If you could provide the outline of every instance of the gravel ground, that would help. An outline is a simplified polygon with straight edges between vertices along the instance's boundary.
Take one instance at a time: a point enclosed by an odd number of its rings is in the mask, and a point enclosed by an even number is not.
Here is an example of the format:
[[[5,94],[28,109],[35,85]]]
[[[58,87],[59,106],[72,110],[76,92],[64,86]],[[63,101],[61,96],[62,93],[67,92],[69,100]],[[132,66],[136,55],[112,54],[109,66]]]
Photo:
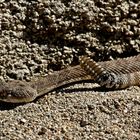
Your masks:
[[[69,140],[86,140],[94,139],[105,140],[111,139],[126,140],[138,140],[140,137],[140,95],[139,93],[140,89],[137,87],[130,88],[125,90],[117,91],[101,91],[95,84],[91,83],[82,83],[84,84],[79,84],[58,90],[44,96],[40,98],[34,102],[18,106],[1,104],[0,109],[1,109],[0,114],[0,138],[3,140],[12,139],[16,140],[23,139],[32,139]]]
[[[32,77],[51,73],[64,68],[70,65],[72,66],[78,64],[78,57],[82,55],[87,55],[97,61],[101,61],[136,55],[140,52],[140,2],[137,0],[131,0],[127,1],[117,0],[112,1],[96,0],[97,1],[89,0],[83,1],[71,0],[70,2],[57,0],[56,1],[46,0],[47,1],[39,0],[19,0],[18,2],[14,0],[0,0],[0,77],[1,81],[6,81],[16,79],[29,81]],[[19,105],[0,103],[0,139],[3,140],[35,139],[70,140],[92,139],[107,140],[121,140],[123,139],[140,140],[140,87],[131,87],[125,90],[109,91],[104,91],[95,84],[91,83],[80,83],[82,84],[77,84],[51,92],[31,103]]]

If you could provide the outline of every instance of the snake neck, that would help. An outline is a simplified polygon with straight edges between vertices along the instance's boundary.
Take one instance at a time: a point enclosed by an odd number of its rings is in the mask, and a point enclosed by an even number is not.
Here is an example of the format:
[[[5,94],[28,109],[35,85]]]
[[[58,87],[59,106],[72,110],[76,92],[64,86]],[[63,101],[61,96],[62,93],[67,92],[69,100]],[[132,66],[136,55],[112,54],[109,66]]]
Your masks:
[[[62,86],[73,83],[87,80],[91,79],[91,76],[87,75],[87,73],[82,69],[81,68],[78,64],[77,66],[71,67],[68,68],[60,71],[55,72],[46,76],[35,78],[35,79],[31,81],[32,85],[32,87],[36,87],[38,94],[38,96],[40,96],[48,92],[53,90],[54,89],[59,87]]]

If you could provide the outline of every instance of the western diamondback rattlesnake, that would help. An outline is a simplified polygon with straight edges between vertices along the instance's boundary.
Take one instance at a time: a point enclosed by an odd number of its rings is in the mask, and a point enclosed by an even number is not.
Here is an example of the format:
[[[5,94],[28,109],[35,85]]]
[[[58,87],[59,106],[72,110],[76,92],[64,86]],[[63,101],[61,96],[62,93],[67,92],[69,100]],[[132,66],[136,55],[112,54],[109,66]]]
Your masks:
[[[140,55],[136,55],[138,56],[121,59],[110,61],[98,62],[97,64],[96,62],[86,58],[87,57],[81,57],[80,62],[81,65],[73,66],[75,67],[70,67],[46,76],[44,77],[35,78],[30,82],[20,81],[16,80],[10,81],[6,83],[2,82],[0,86],[0,100],[6,102],[17,103],[21,103],[30,102],[32,101],[39,96],[40,96],[54,89],[64,85],[80,81],[87,80],[94,80],[102,86],[104,86],[107,88],[122,88],[133,85],[140,85]],[[139,79],[137,80],[136,75]],[[95,74],[92,73],[94,72]],[[115,80],[118,79],[120,80]]]

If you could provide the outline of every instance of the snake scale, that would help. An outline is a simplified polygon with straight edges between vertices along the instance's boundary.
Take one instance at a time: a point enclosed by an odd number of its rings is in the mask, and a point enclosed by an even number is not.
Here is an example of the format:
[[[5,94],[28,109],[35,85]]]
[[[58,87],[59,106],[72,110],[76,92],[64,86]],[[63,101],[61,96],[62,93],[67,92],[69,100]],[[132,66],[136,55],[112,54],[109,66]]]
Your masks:
[[[34,78],[29,82],[14,80],[7,82],[1,82],[0,87],[0,100],[4,102],[17,103],[25,103],[33,101],[33,100],[42,95],[61,86],[72,83],[85,80],[93,80],[101,86],[108,88],[119,89],[124,88],[135,85],[140,85],[140,54],[136,56],[120,59],[109,61],[98,62],[98,63],[85,56],[82,56],[79,61],[80,61],[80,65],[79,65],[73,67],[69,67],[65,69],[58,71],[43,77]]]

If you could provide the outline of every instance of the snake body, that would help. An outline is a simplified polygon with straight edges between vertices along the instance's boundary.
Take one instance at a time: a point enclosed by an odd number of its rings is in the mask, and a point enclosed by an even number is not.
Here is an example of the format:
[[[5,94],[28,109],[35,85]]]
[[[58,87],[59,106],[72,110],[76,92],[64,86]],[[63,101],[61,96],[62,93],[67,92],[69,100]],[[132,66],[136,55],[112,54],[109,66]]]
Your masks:
[[[52,74],[42,77],[35,78],[33,79],[29,82],[14,80],[7,82],[2,82],[0,86],[0,100],[5,102],[16,103],[24,103],[33,101],[33,100],[42,95],[61,86],[72,83],[85,80],[93,80],[98,83],[102,86],[104,86],[107,88],[113,88],[111,87],[120,88],[124,88],[128,86],[135,85],[140,85],[140,81],[139,79],[136,83],[137,78],[140,79],[140,55],[137,55],[137,56],[121,59],[109,61],[98,62],[92,61],[88,58],[88,62],[86,57],[82,57],[80,60],[80,65],[75,66],[73,67],[69,67],[65,69],[58,71],[57,71]],[[114,82],[118,77],[122,77],[117,81],[117,84],[112,85],[107,83],[113,82],[111,81],[113,80],[109,80],[110,75],[115,75]],[[105,80],[104,81],[104,76],[109,79]],[[128,82],[125,84],[124,80]],[[127,84],[129,83],[129,80],[131,84]],[[95,75],[92,74],[95,73]],[[124,83],[121,82],[123,81]],[[101,84],[104,83],[106,84]]]
[[[87,74],[91,75],[91,76],[100,86],[111,89],[120,89],[125,88],[131,86],[140,85],[140,71],[135,71],[131,72],[131,70],[134,68],[128,66],[127,68],[128,68],[126,72],[122,71],[122,72],[117,69],[113,71],[108,71],[110,70],[106,69],[96,62],[88,57],[81,57],[80,64],[83,69],[87,72]]]

